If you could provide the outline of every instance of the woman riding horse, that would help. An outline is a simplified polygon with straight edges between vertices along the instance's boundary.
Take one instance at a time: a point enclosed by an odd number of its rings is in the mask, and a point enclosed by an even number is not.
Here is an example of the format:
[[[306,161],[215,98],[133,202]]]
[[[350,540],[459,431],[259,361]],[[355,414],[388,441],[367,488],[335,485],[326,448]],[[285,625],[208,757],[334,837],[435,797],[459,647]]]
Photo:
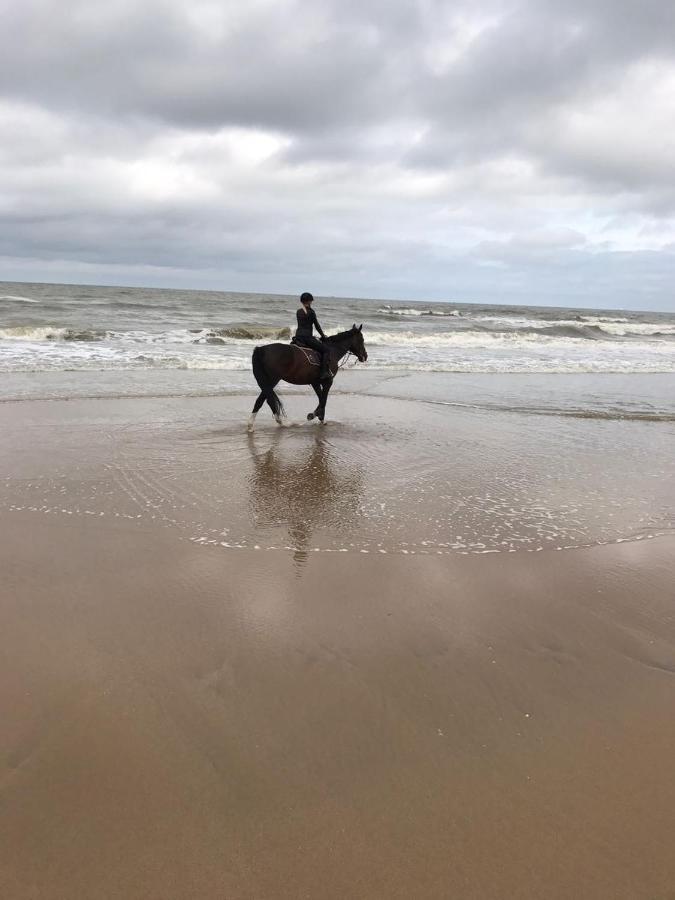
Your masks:
[[[314,300],[312,293],[305,292],[300,296],[301,306],[297,311],[297,327],[294,340],[296,344],[316,350],[320,355],[320,371],[319,380],[323,381],[331,377],[328,367],[328,348],[312,334],[315,326],[323,342],[326,337],[311,306]]]
[[[252,430],[256,416],[263,404],[267,402],[277,422],[281,425],[284,414],[283,405],[274,389],[281,380],[297,385],[310,385],[318,396],[319,404],[307,417],[308,421],[316,418],[324,423],[327,398],[341,360],[348,354],[353,354],[361,362],[366,362],[368,357],[363,338],[362,327],[355,324],[349,329],[334,335],[325,336],[311,308],[312,295],[303,295],[303,309],[298,311],[298,344],[311,340],[317,343],[308,345],[323,350],[322,361],[325,366],[325,378],[318,368],[317,361],[298,346],[278,343],[255,347],[252,356],[252,370],[260,390],[247,425]],[[315,325],[324,339],[322,344],[312,336],[311,330]]]

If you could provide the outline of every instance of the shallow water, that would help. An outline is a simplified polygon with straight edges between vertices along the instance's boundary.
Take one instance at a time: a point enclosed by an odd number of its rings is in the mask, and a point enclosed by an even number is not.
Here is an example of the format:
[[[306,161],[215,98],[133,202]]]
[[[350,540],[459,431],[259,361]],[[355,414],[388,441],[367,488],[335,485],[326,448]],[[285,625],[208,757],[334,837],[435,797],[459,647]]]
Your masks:
[[[331,401],[331,421],[325,426],[303,422],[310,398],[295,394],[287,398],[291,425],[281,429],[261,413],[255,433],[245,432],[246,397],[3,404],[2,467],[8,474],[0,485],[0,508],[82,519],[104,517],[130,523],[159,522],[188,540],[210,546],[292,551],[299,565],[311,552],[343,552],[417,554],[475,553],[555,550],[646,538],[675,528],[675,480],[672,461],[673,428],[670,423],[537,416],[480,409],[461,409],[420,401],[338,395]],[[47,441],[52,450],[50,468],[45,472],[43,447]]]

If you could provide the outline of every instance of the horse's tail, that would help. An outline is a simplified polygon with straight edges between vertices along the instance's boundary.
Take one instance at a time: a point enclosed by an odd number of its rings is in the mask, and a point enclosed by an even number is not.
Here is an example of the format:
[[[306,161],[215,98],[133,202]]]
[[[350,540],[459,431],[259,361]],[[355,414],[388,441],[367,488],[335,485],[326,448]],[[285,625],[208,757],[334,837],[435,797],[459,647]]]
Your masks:
[[[270,378],[264,363],[262,347],[256,347],[253,352],[252,357],[252,368],[254,376],[272,411],[275,416],[286,416],[285,410],[281,401],[274,390],[274,384]]]

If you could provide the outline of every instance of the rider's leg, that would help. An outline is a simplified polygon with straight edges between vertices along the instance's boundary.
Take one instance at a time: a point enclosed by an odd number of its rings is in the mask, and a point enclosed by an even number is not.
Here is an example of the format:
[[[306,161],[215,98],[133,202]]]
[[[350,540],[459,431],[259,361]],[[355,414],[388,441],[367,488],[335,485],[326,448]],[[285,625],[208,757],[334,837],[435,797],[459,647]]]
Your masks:
[[[330,373],[328,365],[328,346],[313,336],[311,337],[307,337],[302,339],[303,344],[306,346],[316,350],[320,355],[320,381],[330,377]]]

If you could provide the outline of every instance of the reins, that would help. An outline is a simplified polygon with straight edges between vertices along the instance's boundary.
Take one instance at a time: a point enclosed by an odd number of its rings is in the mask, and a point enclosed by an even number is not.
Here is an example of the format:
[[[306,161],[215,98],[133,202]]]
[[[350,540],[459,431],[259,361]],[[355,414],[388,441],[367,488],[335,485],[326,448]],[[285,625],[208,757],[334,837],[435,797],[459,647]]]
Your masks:
[[[358,362],[358,358],[351,350],[347,350],[347,352],[343,358],[338,362],[338,371],[347,366],[350,357],[353,356],[356,361],[347,368],[353,368]]]

